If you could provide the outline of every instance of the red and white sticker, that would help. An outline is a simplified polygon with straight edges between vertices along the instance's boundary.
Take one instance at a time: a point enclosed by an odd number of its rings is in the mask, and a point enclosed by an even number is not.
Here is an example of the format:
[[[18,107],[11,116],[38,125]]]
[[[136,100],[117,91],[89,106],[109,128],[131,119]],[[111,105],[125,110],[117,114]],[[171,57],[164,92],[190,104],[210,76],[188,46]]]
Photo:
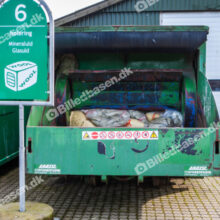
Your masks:
[[[149,132],[148,131],[144,131],[143,133],[142,131],[142,138],[147,139],[149,136]]]
[[[107,137],[107,132],[100,132],[99,135],[100,139],[105,140]]]
[[[125,133],[125,137],[127,140],[132,139],[133,135],[133,132],[129,131],[126,131]]]
[[[124,136],[124,132],[120,131],[119,131],[116,133],[116,137],[119,139],[123,139]]]
[[[114,131],[110,131],[109,133],[108,131],[108,138],[111,139],[115,139],[116,133]]]
[[[82,140],[138,140],[158,140],[159,138],[159,132],[157,131],[83,131],[82,134]]]
[[[135,139],[139,139],[141,137],[141,133],[139,131],[135,131],[134,133],[133,131],[133,136]]]
[[[92,132],[92,136],[91,134],[92,138],[93,139],[98,139],[99,137],[99,133],[97,132]]]

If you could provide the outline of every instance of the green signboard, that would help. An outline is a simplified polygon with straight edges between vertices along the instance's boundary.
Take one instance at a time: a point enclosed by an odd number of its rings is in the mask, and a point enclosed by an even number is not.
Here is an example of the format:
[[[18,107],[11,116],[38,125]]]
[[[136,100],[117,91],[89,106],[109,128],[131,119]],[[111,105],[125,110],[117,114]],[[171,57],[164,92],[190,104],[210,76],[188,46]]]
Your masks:
[[[45,13],[40,5],[34,1],[30,0],[8,0],[0,8],[0,84],[0,100],[18,100],[20,101],[37,100],[47,101],[48,97],[48,37],[47,39],[48,31],[47,19]]]

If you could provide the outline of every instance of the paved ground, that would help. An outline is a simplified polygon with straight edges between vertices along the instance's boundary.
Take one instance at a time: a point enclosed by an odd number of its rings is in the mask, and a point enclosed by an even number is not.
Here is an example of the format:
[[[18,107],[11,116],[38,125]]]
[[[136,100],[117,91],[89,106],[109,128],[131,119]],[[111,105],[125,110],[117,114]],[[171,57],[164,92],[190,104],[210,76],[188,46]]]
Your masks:
[[[119,219],[139,220],[152,219],[187,219],[220,219],[220,178],[186,179],[184,183],[178,179],[173,179],[166,184],[159,187],[153,187],[150,179],[145,185],[137,187],[135,180],[128,182],[119,182],[112,179],[108,185],[103,185],[96,187],[88,186],[81,178],[65,177],[43,177],[44,182],[27,192],[27,199],[31,201],[36,201],[46,203],[52,206],[55,210],[55,218],[62,220],[66,220],[79,219],[83,220],[92,219],[110,220]],[[15,162],[5,166],[0,169],[0,200],[12,192],[15,192],[18,187],[18,170]],[[29,187],[30,184],[34,176],[27,175],[27,181]]]

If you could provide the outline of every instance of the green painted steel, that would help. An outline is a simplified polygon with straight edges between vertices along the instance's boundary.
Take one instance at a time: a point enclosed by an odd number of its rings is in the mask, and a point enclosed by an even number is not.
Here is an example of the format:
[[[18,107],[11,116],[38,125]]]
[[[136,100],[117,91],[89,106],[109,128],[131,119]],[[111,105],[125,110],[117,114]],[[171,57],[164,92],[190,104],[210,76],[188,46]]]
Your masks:
[[[18,140],[19,134],[19,122],[18,107],[8,106],[1,106],[0,109],[0,160],[0,166],[17,157],[18,156],[19,142],[19,138]],[[25,124],[27,124],[27,121],[30,109],[31,108],[27,107],[25,109]]]
[[[152,106],[165,105],[180,110],[181,104],[179,98],[180,82],[174,82],[170,83],[166,82],[146,83],[139,82],[139,87],[143,87],[144,91],[136,90],[130,91],[129,89],[133,87],[133,82],[127,83],[129,82],[119,82],[117,88],[113,86],[111,89],[107,89],[100,94],[93,98],[87,100],[80,105],[75,108],[80,109],[85,108],[85,106],[97,106],[97,99],[99,99],[98,105],[103,106],[109,106],[109,99],[111,99],[111,105],[114,106],[119,105],[123,105],[123,100],[117,98],[121,97],[126,93],[128,98],[130,96],[143,97],[143,99],[136,100],[136,99],[129,101],[129,106],[142,106],[143,104]],[[80,97],[85,90],[90,91],[99,86],[100,83],[78,82],[73,82],[72,86],[74,89],[73,95],[73,99]],[[150,98],[152,95],[158,99],[158,101]],[[159,105],[158,103],[159,100]]]
[[[150,52],[152,53],[136,52],[127,52],[126,55],[121,53],[96,53],[78,53],[77,56],[79,64],[80,70],[103,70],[122,69],[126,66],[132,69],[186,69],[190,68],[190,63],[188,62],[190,59],[190,55],[177,53],[171,54]],[[134,95],[139,93],[139,97],[144,94],[150,97],[153,95],[159,97],[159,103],[154,102],[153,100],[149,100],[150,103],[145,103],[146,105],[150,104],[151,106],[162,105],[167,105],[172,108],[172,107],[180,110],[181,104],[180,99],[179,101],[180,82],[164,82],[162,83],[156,82],[141,83],[140,81],[139,85],[146,89],[143,91],[132,91],[133,96]],[[83,91],[87,90],[91,90],[96,87],[99,83],[89,82],[91,83],[74,81],[72,87],[74,90],[73,95],[73,99],[79,97]],[[81,108],[90,105],[97,105],[97,98],[103,99],[101,98],[105,96],[110,98],[111,94],[115,94],[118,95],[123,93],[126,91],[119,91],[113,87],[109,92],[109,88],[101,94],[94,98],[89,100],[76,107]],[[139,106],[143,105],[143,101],[139,104],[136,99],[129,103],[131,106]],[[123,88],[126,84],[129,88],[129,83],[125,82],[119,82],[119,87]],[[104,101],[99,101],[99,105],[106,105],[108,102],[107,98],[102,100]],[[153,91],[149,88],[161,88],[157,91]],[[116,105],[119,104],[116,100],[112,102],[112,105]],[[129,92],[126,94],[129,95]]]
[[[209,29],[209,27],[205,26],[116,26],[118,27],[112,26],[102,26],[104,27],[97,26],[94,26],[90,27],[60,27],[56,28],[56,33],[63,32],[97,32],[102,31],[100,32],[109,31],[131,31],[129,32],[138,31],[143,31],[147,32],[158,31],[162,32],[165,31],[181,31],[179,32],[188,31],[203,31],[201,32],[208,31]]]
[[[139,0],[126,0],[122,2],[109,7],[103,10],[84,17],[64,25],[67,26],[82,27],[89,26],[93,26],[116,25],[160,25],[160,12],[167,11],[220,11],[220,0],[160,0],[153,5],[149,7],[144,11],[140,13],[137,13],[134,6],[136,5]]]
[[[213,122],[218,122],[218,112],[216,104],[212,91],[211,87],[209,83],[207,83],[208,80],[205,75],[206,75],[206,44],[204,44],[199,48],[200,54],[199,52],[198,63],[199,67],[198,71],[197,84],[198,90],[197,88],[198,94],[198,102],[201,106],[202,105],[203,114],[205,115],[205,121],[207,125],[207,126],[211,126]]]
[[[68,124],[69,116],[69,112],[65,113],[63,117],[59,117],[58,119],[54,118],[53,120],[49,121],[45,114],[53,107],[34,106],[31,108],[30,115],[28,121],[28,126],[65,126]],[[57,77],[55,88],[56,93],[55,106],[60,106],[58,105],[63,104],[70,99],[70,87],[69,83],[64,76],[61,76]]]
[[[1,106],[0,109],[1,114],[0,115],[1,120],[0,133],[0,165],[4,164],[18,155],[18,107],[5,107]]]
[[[214,161],[213,165],[214,169],[214,175],[219,176],[220,174],[220,131],[219,129],[216,133],[217,137],[216,140],[217,140],[214,146],[214,150],[215,152],[214,157]]]
[[[205,54],[206,48],[205,43],[195,51],[174,51],[170,50],[145,52],[136,51],[98,52],[77,52],[75,55],[77,59],[80,72],[90,70],[89,74],[93,74],[92,70],[106,70],[108,74],[113,70],[128,67],[135,70],[177,70],[182,73],[181,80],[173,82],[168,79],[161,82],[153,77],[151,81],[143,81],[137,80],[132,83],[125,80],[101,93],[102,97],[97,96],[82,104],[79,108],[107,105],[113,107],[125,101],[128,107],[130,100],[136,106],[153,105],[150,101],[142,104],[133,98],[129,99],[127,94],[147,94],[147,97],[156,97],[155,94],[160,97],[155,104],[180,110],[183,114],[185,123],[183,128],[167,128],[161,129],[141,128],[83,128],[67,127],[65,123],[68,122],[69,112],[59,118],[49,122],[46,116],[48,109],[34,107],[29,118],[27,129],[27,143],[28,149],[27,156],[29,173],[46,174],[89,175],[110,176],[108,175],[126,176],[220,176],[219,130],[220,124],[216,124],[212,127],[213,123],[219,120],[215,101],[210,87],[205,75],[205,65],[206,59]],[[56,97],[57,103],[64,104],[70,97],[73,99],[79,97],[85,89],[90,90],[103,81],[94,77],[94,81],[80,81],[71,74],[67,76],[58,76],[56,86]],[[76,32],[115,31],[166,31],[207,31],[207,27],[99,27],[77,28],[58,29],[59,32],[66,31]],[[112,140],[98,139],[96,135],[102,133],[121,132],[140,131],[140,135],[145,131],[153,137],[145,140],[120,140],[116,139]],[[123,97],[118,104],[113,101],[115,96]],[[156,89],[151,90],[152,86]]]
[[[98,140],[90,141],[82,140],[82,131],[127,131],[132,130],[139,131],[144,129],[129,129],[124,128],[108,129],[94,128],[90,129],[72,128],[38,127],[28,127],[28,137],[32,137],[32,149],[33,153],[28,153],[27,157],[28,163],[28,172],[31,173],[41,174],[88,175],[125,176],[137,176],[135,168],[141,172],[140,166],[145,167],[144,163],[149,163],[149,169],[140,175],[147,176],[185,176],[190,167],[204,167],[209,168],[207,175],[212,177],[213,173],[213,149],[209,146],[214,144],[216,139],[216,132],[212,133],[203,138],[186,150],[179,152],[174,150],[173,146],[177,146],[185,141],[189,141],[193,138],[200,134],[208,133],[208,129],[167,129],[159,130],[159,140],[144,141],[126,140],[125,141],[107,140],[102,142],[106,147],[106,155],[98,153]],[[140,151],[146,148],[146,144],[149,148],[143,153],[138,153],[133,150],[135,149]],[[200,176],[201,172],[193,175]],[[111,159],[114,154],[115,158]],[[164,161],[160,163],[161,159]]]

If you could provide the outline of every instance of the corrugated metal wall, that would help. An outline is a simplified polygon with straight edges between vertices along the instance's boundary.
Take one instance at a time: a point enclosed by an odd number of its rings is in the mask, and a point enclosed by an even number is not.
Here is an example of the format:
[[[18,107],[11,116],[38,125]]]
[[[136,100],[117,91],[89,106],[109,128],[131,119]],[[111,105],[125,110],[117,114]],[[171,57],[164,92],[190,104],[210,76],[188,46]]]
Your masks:
[[[114,25],[159,25],[159,13],[157,12],[149,12],[151,13],[145,12],[141,13],[133,12],[100,12],[102,13],[97,13],[93,15],[84,17],[72,23],[71,23],[67,25],[74,26],[95,26]]]
[[[189,10],[187,11],[196,10],[202,11],[213,10],[220,10],[220,0],[159,0],[157,3],[147,9],[147,11],[182,11]],[[110,7],[103,11],[110,12],[129,11],[135,11],[134,5],[140,0],[128,0],[121,3],[114,5]]]
[[[90,26],[113,25],[160,25],[159,19],[160,15],[160,11],[220,11],[220,0],[159,0],[155,5],[150,7],[145,11],[141,13],[137,13],[134,7],[138,0],[128,0],[117,4],[98,12],[69,23],[64,26]]]

